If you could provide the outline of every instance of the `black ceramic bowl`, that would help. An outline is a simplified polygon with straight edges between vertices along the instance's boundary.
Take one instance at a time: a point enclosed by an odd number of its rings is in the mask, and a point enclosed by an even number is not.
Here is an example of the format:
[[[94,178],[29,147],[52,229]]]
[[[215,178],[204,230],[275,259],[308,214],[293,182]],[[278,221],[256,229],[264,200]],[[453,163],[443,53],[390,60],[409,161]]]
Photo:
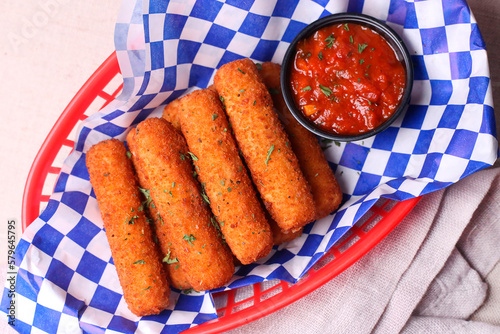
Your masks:
[[[285,54],[282,65],[281,74],[281,86],[286,104],[297,121],[310,131],[319,136],[325,138],[338,141],[354,141],[364,139],[372,136],[384,130],[392,124],[408,106],[411,94],[413,83],[413,65],[408,51],[403,42],[394,30],[383,22],[367,15],[354,13],[341,13],[327,16],[317,20],[310,24],[297,35],[288,48]],[[375,128],[366,132],[354,135],[342,135],[320,129],[304,115],[295,102],[290,78],[296,52],[296,46],[299,41],[312,35],[318,30],[322,28],[342,23],[351,23],[365,26],[376,32],[383,37],[393,49],[398,60],[402,63],[406,75],[405,88],[399,104],[397,108],[390,117],[385,120],[382,124]]]

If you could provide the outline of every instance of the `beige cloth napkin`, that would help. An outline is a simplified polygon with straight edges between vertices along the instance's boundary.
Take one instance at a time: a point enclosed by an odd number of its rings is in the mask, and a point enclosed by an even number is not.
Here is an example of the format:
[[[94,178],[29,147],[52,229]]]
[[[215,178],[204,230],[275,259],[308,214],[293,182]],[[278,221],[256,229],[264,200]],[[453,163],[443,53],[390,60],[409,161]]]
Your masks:
[[[471,320],[471,316],[485,302],[489,286],[483,281],[500,259],[500,168],[491,168],[474,174],[443,190],[424,196],[417,206],[385,239],[363,258],[324,286],[302,299],[266,317],[236,329],[231,333],[251,333],[255,332],[276,333],[492,333],[500,333],[500,327],[483,322]]]

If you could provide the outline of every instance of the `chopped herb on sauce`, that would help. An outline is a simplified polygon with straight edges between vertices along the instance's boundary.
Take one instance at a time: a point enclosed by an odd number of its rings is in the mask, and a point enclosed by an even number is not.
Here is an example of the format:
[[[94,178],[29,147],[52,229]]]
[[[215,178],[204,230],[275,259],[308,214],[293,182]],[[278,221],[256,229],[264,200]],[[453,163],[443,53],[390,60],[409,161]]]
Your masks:
[[[328,97],[333,94],[333,91],[329,88],[320,84],[319,87],[320,89],[323,93],[324,94]]]
[[[364,52],[363,51],[367,46],[367,44],[366,43],[362,44],[359,44],[358,42],[358,52],[360,53]]]
[[[327,43],[326,47],[329,48],[331,48],[332,47],[335,40],[334,36],[332,35],[334,34],[330,34],[325,40],[326,44]]]

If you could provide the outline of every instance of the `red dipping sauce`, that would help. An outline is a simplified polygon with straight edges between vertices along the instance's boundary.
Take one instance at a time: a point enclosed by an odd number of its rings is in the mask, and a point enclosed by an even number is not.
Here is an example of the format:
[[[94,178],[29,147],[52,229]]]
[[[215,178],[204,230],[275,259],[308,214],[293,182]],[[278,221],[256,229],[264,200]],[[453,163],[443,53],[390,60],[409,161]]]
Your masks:
[[[298,42],[291,75],[291,84],[295,101],[305,116],[319,128],[325,131],[341,135],[358,135],[369,131],[379,126],[395,112],[403,96],[405,85],[405,70],[394,51],[384,38],[369,28],[353,23],[345,23],[322,28],[309,37]]]

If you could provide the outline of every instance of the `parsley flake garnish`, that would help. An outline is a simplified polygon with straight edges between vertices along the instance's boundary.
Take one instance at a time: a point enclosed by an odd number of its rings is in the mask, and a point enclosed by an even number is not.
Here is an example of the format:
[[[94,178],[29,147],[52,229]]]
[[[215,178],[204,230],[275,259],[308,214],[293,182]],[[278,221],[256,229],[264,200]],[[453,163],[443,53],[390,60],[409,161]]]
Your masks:
[[[158,211],[157,216],[159,221],[160,221],[162,227],[164,224],[164,223],[163,219]]]
[[[145,204],[148,208],[150,205],[154,207],[154,204],[151,204],[152,200],[149,189],[144,189],[139,187],[139,189],[146,199],[141,205],[138,209],[138,211],[142,211],[144,210],[144,206]]]
[[[349,28],[347,23],[344,24],[344,29],[347,31],[349,31]]]
[[[273,151],[274,151],[275,146],[273,143],[269,149],[267,153],[267,157],[265,161],[265,165],[267,166],[270,159],[270,157]]]
[[[323,55],[321,51],[319,51],[318,56],[319,60],[323,60]]]
[[[226,109],[225,102],[225,101],[224,97],[219,95],[219,99],[221,102],[223,110],[224,109]]]
[[[302,87],[302,91],[311,91],[311,87],[309,86],[307,86],[303,88]]]
[[[217,114],[213,114],[212,117],[213,122],[218,116]]]
[[[330,34],[325,40],[326,44],[327,43],[326,47],[329,48],[331,48],[332,47],[335,40],[334,36],[332,35],[334,34]]]
[[[133,262],[133,264],[143,264],[147,263],[143,260],[140,260]]]
[[[362,44],[359,44],[358,42],[358,52],[360,53],[364,52],[363,51],[367,46],[367,44],[366,43]]]
[[[195,245],[191,242],[194,241],[197,239],[192,235],[194,234],[190,234],[189,237],[186,233],[183,237],[183,240],[187,241],[190,244],[194,246]]]
[[[320,84],[319,87],[322,92],[328,97],[330,97],[333,93],[333,91],[329,88]]]
[[[242,72],[240,73],[244,74],[246,73],[239,68],[237,68],[239,72]]]
[[[353,44],[353,39],[352,35],[350,36],[349,37],[350,43]]]
[[[193,161],[197,161],[199,160],[198,157],[191,152],[187,152],[191,157]]]
[[[169,250],[167,254],[162,260],[162,262],[169,264],[178,263],[179,263],[179,260],[177,258],[171,259],[170,258],[171,251]]]
[[[210,201],[207,195],[203,192],[204,193],[201,193],[203,200],[208,204],[210,204]]]
[[[128,225],[134,225],[134,220],[140,217],[137,215],[133,216],[130,218],[131,219],[127,221]]]

